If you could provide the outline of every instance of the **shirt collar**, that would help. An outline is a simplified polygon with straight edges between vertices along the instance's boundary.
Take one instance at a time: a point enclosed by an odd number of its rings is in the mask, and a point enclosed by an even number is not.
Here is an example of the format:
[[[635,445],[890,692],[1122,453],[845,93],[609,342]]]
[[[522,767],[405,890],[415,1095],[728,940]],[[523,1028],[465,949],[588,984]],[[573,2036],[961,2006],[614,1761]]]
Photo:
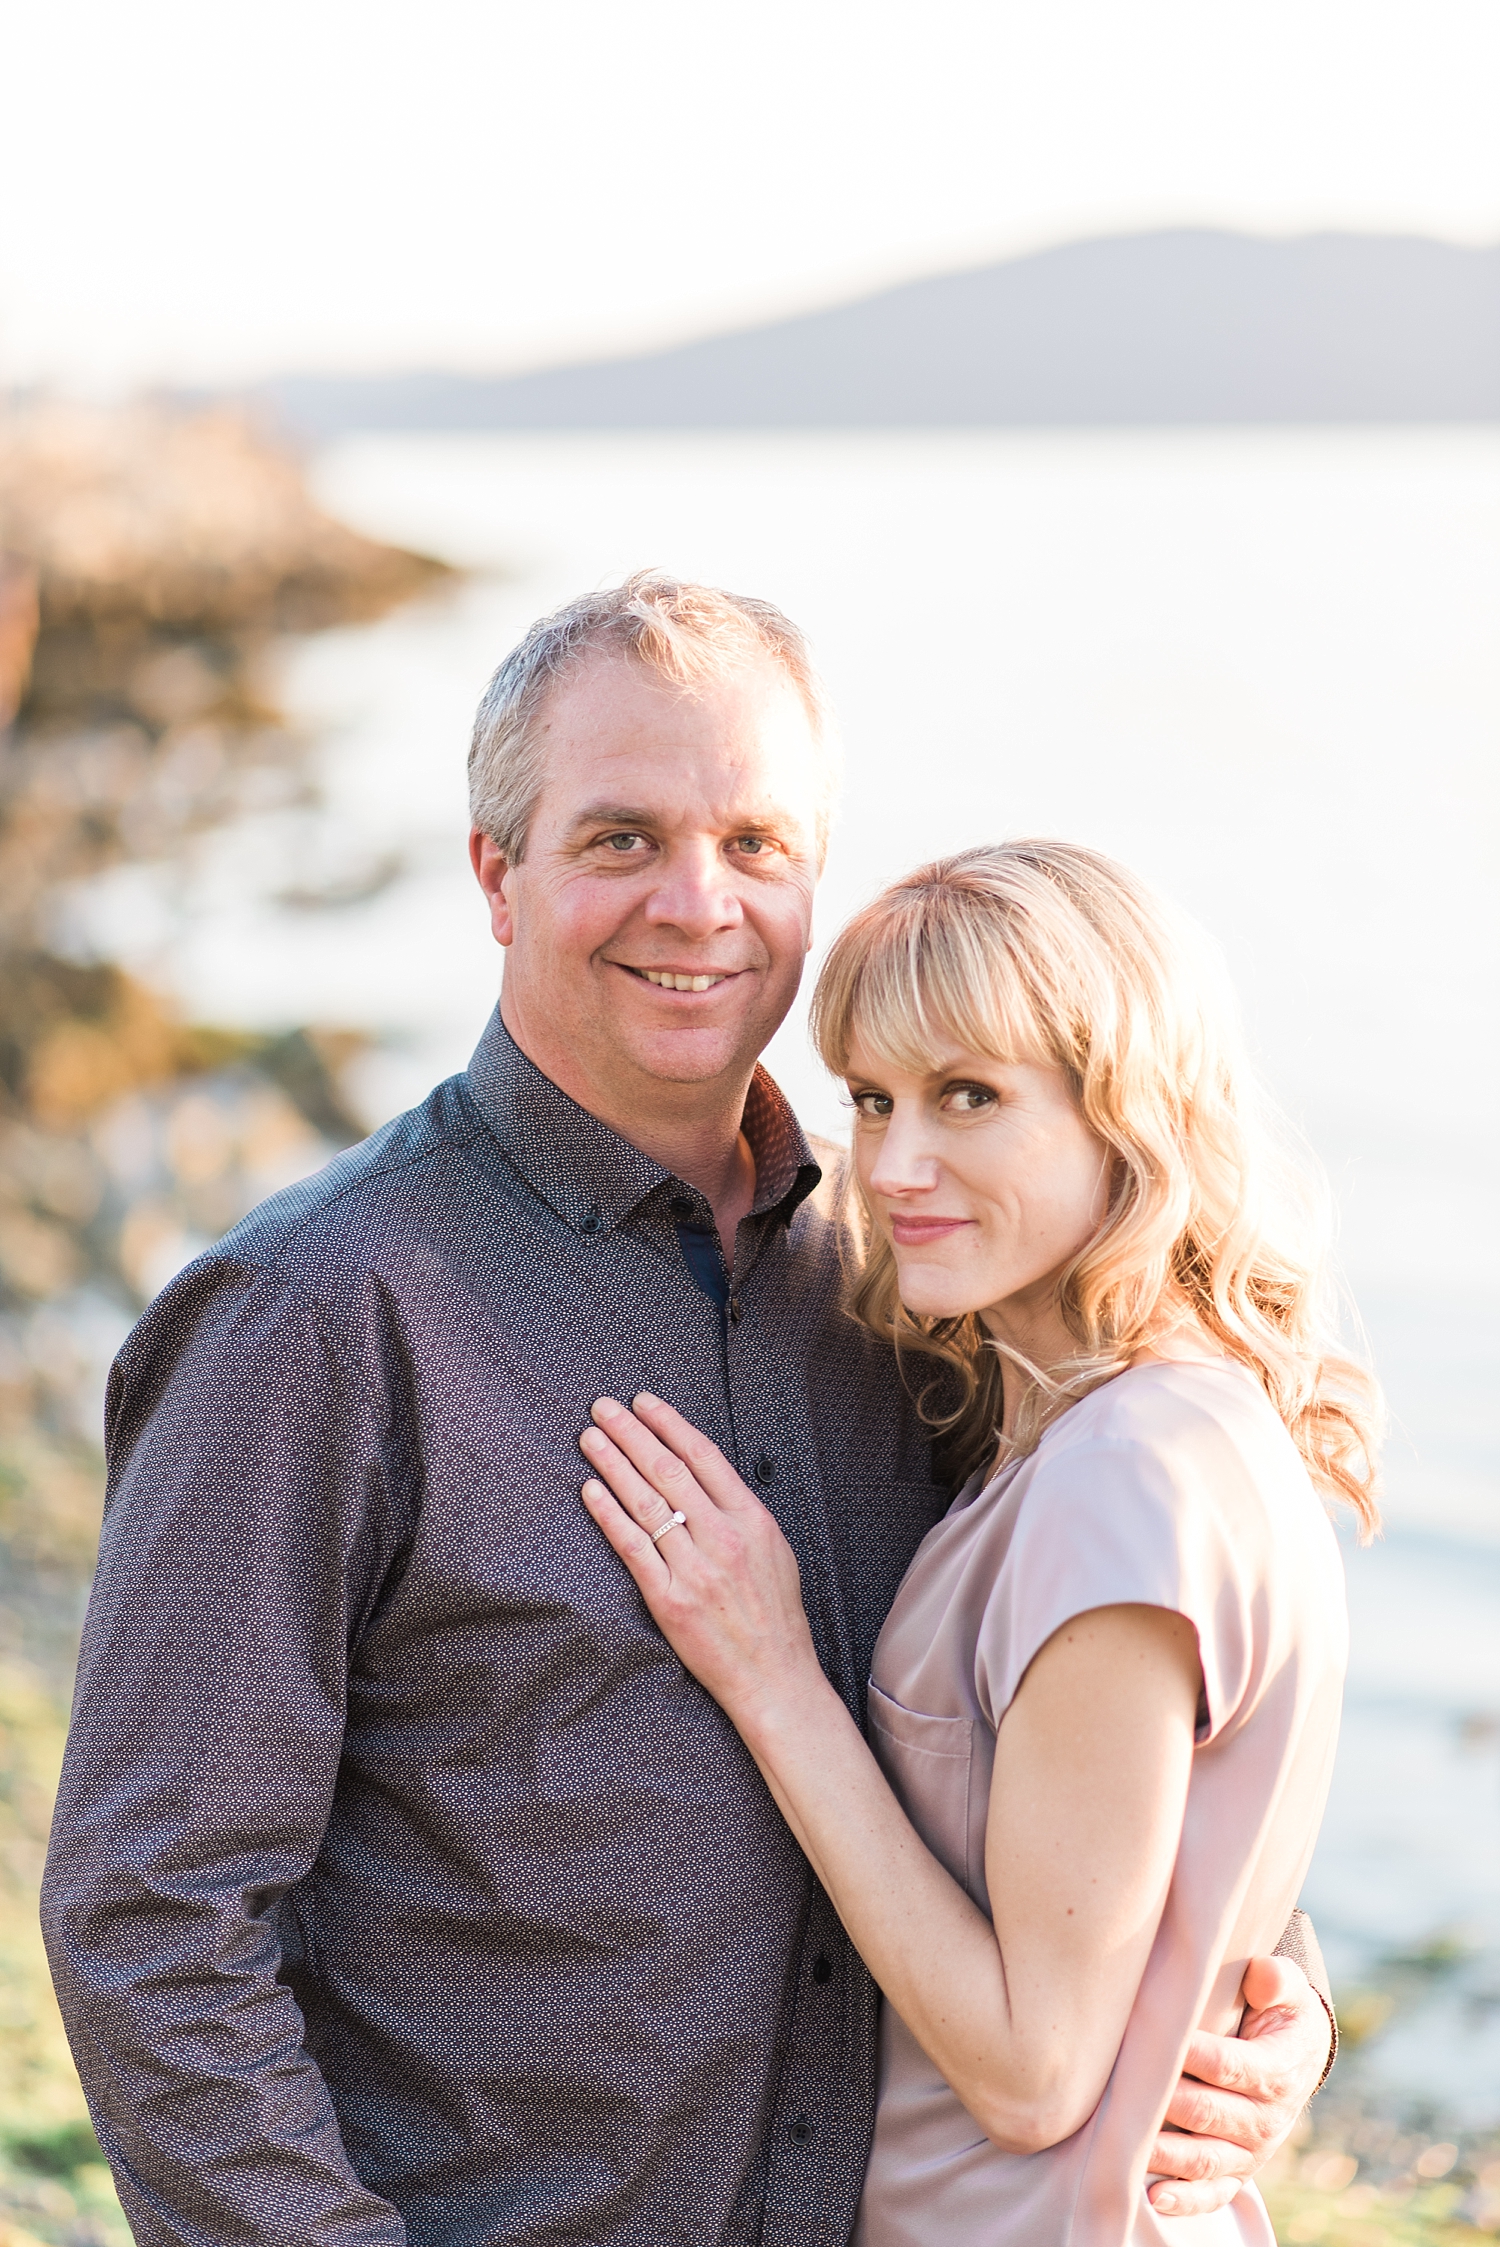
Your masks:
[[[504,1152],[559,1216],[580,1232],[606,1231],[631,1215],[652,1193],[669,1184],[698,1204],[704,1199],[570,1097],[538,1069],[512,1040],[497,1007],[469,1064],[465,1082],[478,1110]],[[758,1064],[748,1092],[742,1125],[757,1164],[753,1216],[776,1214],[786,1223],[818,1183],[822,1172],[787,1100],[766,1070]]]

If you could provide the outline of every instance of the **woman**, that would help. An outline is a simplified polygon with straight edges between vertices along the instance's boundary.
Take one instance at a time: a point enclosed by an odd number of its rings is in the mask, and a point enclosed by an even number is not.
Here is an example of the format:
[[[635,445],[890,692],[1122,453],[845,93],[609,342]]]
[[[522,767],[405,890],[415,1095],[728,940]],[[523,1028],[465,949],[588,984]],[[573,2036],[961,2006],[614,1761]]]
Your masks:
[[[1272,2241],[1255,2188],[1209,2218],[1163,2219],[1146,2198],[1145,2160],[1194,2027],[1234,2033],[1243,1965],[1283,1928],[1310,1858],[1333,1759],[1346,1641],[1340,1557],[1321,1497],[1347,1499],[1368,1530],[1376,1400],[1371,1382],[1328,1338],[1309,1216],[1278,1207],[1266,1136],[1211,977],[1187,936],[1131,875],[1099,854],[1056,843],[1007,843],[924,868],[863,911],[836,942],[814,1000],[815,1035],[854,1101],[854,1172],[870,1226],[853,1309],[912,1363],[940,1359],[963,1392],[941,1425],[971,1478],[916,1555],[876,1648],[867,1745],[817,1666],[791,1553],[769,1515],[710,1443],[654,1398],[596,1406],[584,1498],[677,1652],[733,1719],[885,1996],[880,2104],[858,2235],[860,2247],[988,2247],[989,2242]]]

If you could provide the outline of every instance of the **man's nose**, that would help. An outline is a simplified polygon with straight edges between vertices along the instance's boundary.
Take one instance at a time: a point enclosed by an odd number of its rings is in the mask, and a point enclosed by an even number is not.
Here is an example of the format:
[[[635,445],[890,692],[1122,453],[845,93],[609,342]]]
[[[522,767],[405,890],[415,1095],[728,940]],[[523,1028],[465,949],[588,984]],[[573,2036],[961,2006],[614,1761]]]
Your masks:
[[[686,935],[699,939],[742,923],[743,910],[718,845],[707,840],[672,849],[645,906],[646,919],[653,925],[678,928]]]

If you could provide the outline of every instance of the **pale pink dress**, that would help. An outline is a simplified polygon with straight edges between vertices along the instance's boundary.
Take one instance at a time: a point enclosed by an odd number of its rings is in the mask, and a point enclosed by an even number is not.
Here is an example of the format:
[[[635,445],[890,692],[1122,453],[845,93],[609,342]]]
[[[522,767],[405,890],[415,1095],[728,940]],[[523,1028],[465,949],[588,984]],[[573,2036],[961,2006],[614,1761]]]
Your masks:
[[[1095,2113],[1072,2138],[1033,2156],[1006,2154],[987,2139],[888,2003],[883,2009],[880,2104],[856,2241],[860,2247],[1108,2247],[1172,2241],[1183,2247],[1274,2247],[1269,2220],[1253,2185],[1213,2217],[1161,2218],[1145,2200],[1146,2159],[1195,2025],[1233,2034],[1244,1961],[1272,1949],[1287,1923],[1311,1855],[1333,1762],[1347,1645],[1343,1575],[1336,1539],[1295,1447],[1256,1380],[1241,1367],[1222,1363],[1138,1366],[1098,1389],[1053,1424],[1036,1451],[986,1484],[977,1476],[919,1548],[876,1647],[870,1702],[873,1746],[923,1840],[988,1914],[984,1845],[996,1732],[1033,1656],[1069,1617],[1105,1605],[1140,1602],[1185,1614],[1197,1631],[1205,1687],[1182,1836],[1166,1908],[1111,2076]]]

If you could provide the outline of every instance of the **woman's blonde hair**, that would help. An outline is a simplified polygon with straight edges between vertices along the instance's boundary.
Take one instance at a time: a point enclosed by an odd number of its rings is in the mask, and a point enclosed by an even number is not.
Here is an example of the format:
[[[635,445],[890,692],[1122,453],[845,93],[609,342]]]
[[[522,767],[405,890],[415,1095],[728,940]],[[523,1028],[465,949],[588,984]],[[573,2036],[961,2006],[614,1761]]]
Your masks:
[[[1353,1506],[1365,1537],[1378,1525],[1373,1491],[1382,1404],[1371,1374],[1338,1343],[1327,1268],[1328,1204],[1321,1182],[1281,1146],[1243,1054],[1232,1001],[1205,941],[1123,866],[1085,847],[1022,839],[961,853],[918,869],[858,913],[836,939],[813,997],[813,1033],[826,1065],[844,1075],[853,1043],[916,1074],[938,1067],[954,1046],[999,1060],[1053,1063],[1065,1070],[1085,1121],[1113,1155],[1110,1202],[1099,1228],[1059,1278],[1059,1306],[1078,1354],[1043,1372],[988,1336],[977,1316],[916,1317],[903,1307],[890,1244],[870,1226],[853,1290],[854,1313],[906,1359],[912,1350],[943,1361],[958,1379],[958,1403],[934,1409],[934,1384],[920,1401],[961,1472],[990,1459],[1000,1438],[1002,1362],[1009,1355],[1033,1381],[1006,1449],[1025,1454],[1062,1410],[1120,1370],[1166,1328],[1186,1317],[1259,1378],[1321,1489]]]

